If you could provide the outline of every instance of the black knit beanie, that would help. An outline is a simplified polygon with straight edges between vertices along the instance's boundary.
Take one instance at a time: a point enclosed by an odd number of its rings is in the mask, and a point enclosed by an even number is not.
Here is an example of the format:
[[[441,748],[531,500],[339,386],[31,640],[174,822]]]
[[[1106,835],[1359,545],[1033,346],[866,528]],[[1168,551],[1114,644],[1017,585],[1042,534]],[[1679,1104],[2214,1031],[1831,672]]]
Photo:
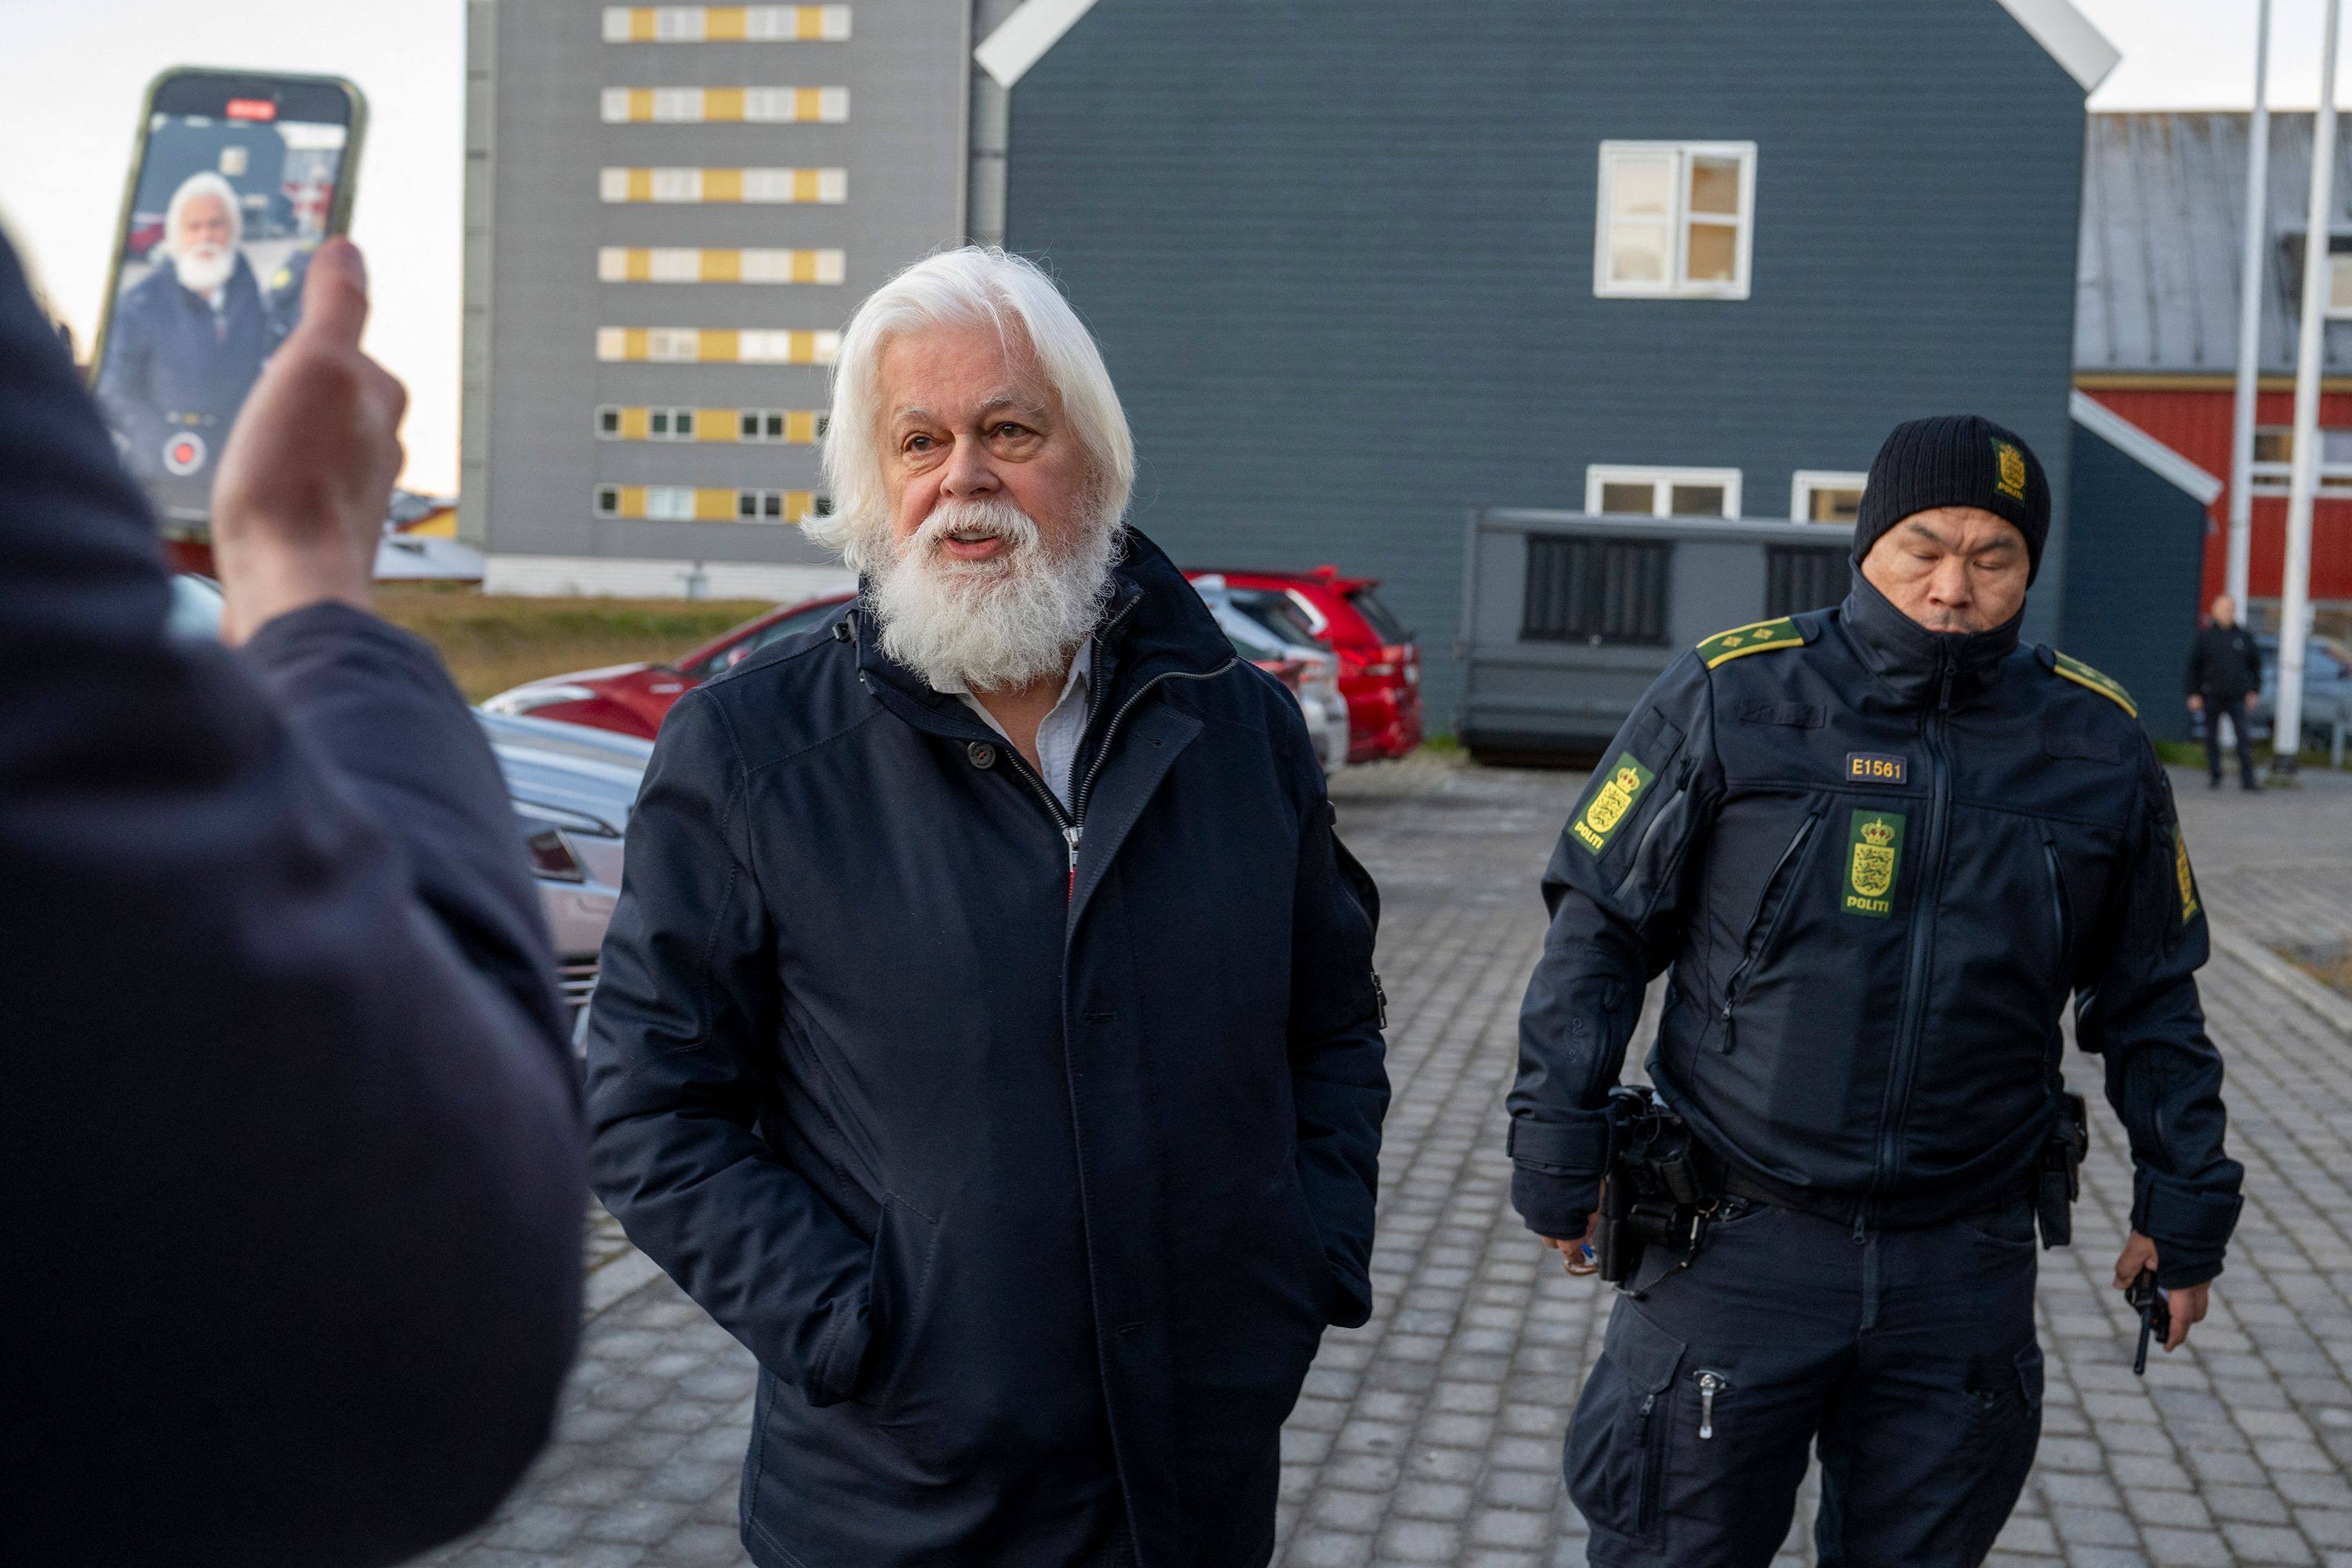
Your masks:
[[[1886,439],[1874,461],[1859,507],[1853,556],[1857,567],[1882,533],[1915,513],[1941,506],[1969,506],[1983,509],[2015,525],[2023,536],[2029,553],[2029,582],[2038,572],[2049,530],[2052,504],[2047,478],[2038,458],[2017,435],[1977,415],[1960,415],[1917,419],[1899,425]]]

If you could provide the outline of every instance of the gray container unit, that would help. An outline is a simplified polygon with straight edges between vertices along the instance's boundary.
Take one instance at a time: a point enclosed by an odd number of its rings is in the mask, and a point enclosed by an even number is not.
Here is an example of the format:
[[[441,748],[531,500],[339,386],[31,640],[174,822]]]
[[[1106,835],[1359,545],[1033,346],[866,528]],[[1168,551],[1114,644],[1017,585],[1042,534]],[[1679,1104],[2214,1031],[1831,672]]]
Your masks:
[[[1468,521],[1461,637],[1455,648],[1465,672],[1455,726],[1464,744],[1482,758],[1586,758],[1606,745],[1650,685],[1681,651],[1722,630],[1838,603],[1848,590],[1852,531],[1845,527],[1789,521],[1685,520],[1498,509],[1475,511]]]

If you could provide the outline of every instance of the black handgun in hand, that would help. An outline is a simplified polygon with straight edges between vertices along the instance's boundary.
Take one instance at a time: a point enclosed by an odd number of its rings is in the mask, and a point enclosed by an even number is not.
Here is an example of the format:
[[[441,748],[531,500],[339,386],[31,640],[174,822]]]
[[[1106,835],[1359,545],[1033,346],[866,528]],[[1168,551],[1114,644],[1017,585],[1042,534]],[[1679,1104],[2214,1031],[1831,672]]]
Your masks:
[[[2170,1318],[2167,1298],[2157,1287],[2155,1270],[2144,1268],[2126,1293],[2126,1303],[2140,1313],[2140,1326],[2133,1370],[2136,1375],[2144,1375],[2152,1336],[2158,1342],[2168,1342]]]

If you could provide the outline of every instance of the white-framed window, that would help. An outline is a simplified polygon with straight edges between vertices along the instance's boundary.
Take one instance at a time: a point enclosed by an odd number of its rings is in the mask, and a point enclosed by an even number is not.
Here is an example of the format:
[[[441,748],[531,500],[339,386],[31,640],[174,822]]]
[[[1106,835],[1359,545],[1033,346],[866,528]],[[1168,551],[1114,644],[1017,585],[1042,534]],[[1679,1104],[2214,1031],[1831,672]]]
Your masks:
[[[596,410],[596,426],[599,438],[616,439],[621,437],[623,426],[621,409],[614,405],[604,405]]]
[[[647,438],[654,440],[690,440],[694,438],[696,414],[692,407],[655,407],[647,410]]]
[[[594,513],[601,518],[616,518],[620,513],[620,490],[618,486],[604,485],[597,487],[594,496]]]
[[[1748,299],[1749,292],[1757,143],[1608,141],[1601,143],[1594,284],[1596,297]]]
[[[1740,516],[1741,469],[1733,468],[1667,468],[1592,465],[1587,467],[1586,512],[1670,518],[1710,518],[1735,519]]]
[[[2329,320],[2352,320],[2352,237],[2336,236],[2331,238],[2328,259],[2329,268],[2325,313]]]
[[[2291,486],[2294,431],[2290,426],[2257,426],[2250,468],[2251,490],[2257,495],[2288,495]],[[2320,440],[2319,492],[2335,497],[2352,493],[2352,428],[2323,427],[2318,432]]]
[[[1797,470],[1792,479],[1790,518],[1796,521],[1850,526],[1857,521],[1860,502],[1867,477],[1864,473],[1850,471]]]

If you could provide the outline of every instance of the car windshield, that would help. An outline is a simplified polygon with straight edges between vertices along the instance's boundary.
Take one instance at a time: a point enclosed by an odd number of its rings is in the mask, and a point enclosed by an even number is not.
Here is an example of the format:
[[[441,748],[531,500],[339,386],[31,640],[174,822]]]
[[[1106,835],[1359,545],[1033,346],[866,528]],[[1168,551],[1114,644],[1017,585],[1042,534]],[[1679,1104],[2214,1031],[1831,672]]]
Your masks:
[[[1392,646],[1407,644],[1412,640],[1411,635],[1370,588],[1354,589],[1348,596],[1349,602],[1363,617],[1382,643]]]
[[[726,647],[686,673],[698,680],[708,679],[742,661],[754,653],[782,639],[814,627],[837,613],[843,600],[825,600],[784,616],[753,634]]]
[[[1286,594],[1276,591],[1235,588],[1228,590],[1229,602],[1285,643],[1315,645],[1318,640],[1314,625]]]

